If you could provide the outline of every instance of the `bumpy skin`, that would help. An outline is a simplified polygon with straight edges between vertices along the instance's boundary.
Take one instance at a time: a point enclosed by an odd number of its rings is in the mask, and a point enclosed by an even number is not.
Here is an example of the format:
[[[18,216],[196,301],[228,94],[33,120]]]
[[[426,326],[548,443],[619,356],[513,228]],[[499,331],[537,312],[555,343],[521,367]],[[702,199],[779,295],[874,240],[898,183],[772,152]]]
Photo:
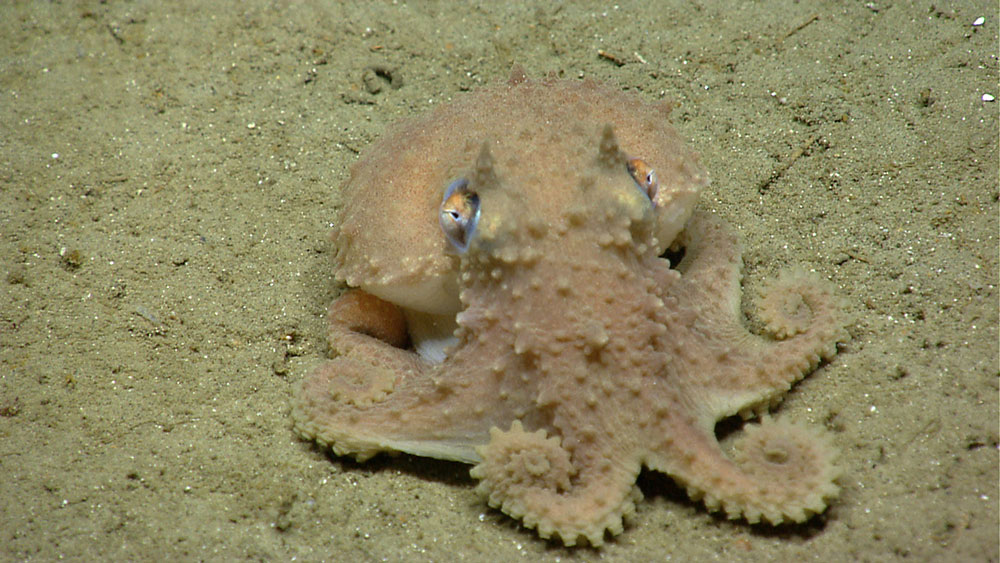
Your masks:
[[[330,346],[334,356],[306,377],[292,410],[297,432],[341,454],[363,460],[381,451],[397,451],[476,464],[471,473],[486,500],[547,538],[556,534],[569,546],[584,538],[596,546],[618,532],[641,496],[634,482],[642,466],[668,473],[711,509],[754,522],[802,521],[821,510],[837,491],[833,451],[821,433],[767,417],[747,429],[731,458],[724,454],[713,431],[717,420],[739,413],[749,417],[778,403],[785,392],[847,338],[842,314],[828,286],[801,271],[781,275],[758,302],[770,337],[749,333],[741,312],[740,247],[736,237],[720,220],[704,212],[692,213],[705,177],[665,122],[661,110],[599,85],[528,81],[516,72],[511,81],[404,128],[400,136],[381,143],[370,162],[355,170],[339,232],[338,275],[357,287],[331,306]],[[396,186],[397,192],[415,194],[395,217],[394,234],[378,231],[385,209],[368,209],[392,193],[370,194],[388,181],[377,174],[388,154],[406,163],[412,151],[424,152],[426,168],[446,168],[428,187]],[[480,218],[464,254],[449,250],[436,226],[441,195],[452,178],[465,177],[479,198]],[[429,361],[405,346],[404,319],[427,314],[443,324],[454,315],[457,341],[441,362]],[[652,202],[626,171],[626,160],[637,155],[655,169],[661,185]],[[661,254],[671,244],[685,248],[684,260],[674,269]],[[441,134],[463,130],[475,144],[465,141],[442,148]],[[392,238],[414,236],[410,229],[421,233],[407,248]],[[415,291],[392,305],[381,299],[405,294],[408,286]],[[504,114],[490,123],[489,112]]]

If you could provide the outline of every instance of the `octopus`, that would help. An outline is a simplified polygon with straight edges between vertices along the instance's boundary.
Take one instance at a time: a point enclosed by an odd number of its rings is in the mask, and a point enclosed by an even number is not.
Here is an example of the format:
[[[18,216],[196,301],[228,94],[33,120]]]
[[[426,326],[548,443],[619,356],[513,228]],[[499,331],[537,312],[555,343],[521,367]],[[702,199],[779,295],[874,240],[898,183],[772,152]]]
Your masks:
[[[642,495],[635,481],[643,468],[665,473],[710,510],[752,523],[802,522],[823,511],[838,492],[836,454],[827,432],[768,415],[794,384],[835,353],[847,336],[843,305],[828,282],[802,269],[785,270],[768,283],[744,314],[740,238],[722,219],[696,205],[709,178],[668,122],[670,106],[593,81],[530,79],[516,67],[507,81],[461,97],[407,123],[375,144],[352,168],[333,235],[335,277],[350,287],[328,309],[329,356],[305,377],[291,408],[296,433],[337,454],[363,461],[380,452],[399,452],[471,464],[479,495],[544,538],[600,546],[632,520]],[[750,420],[724,448],[715,430],[718,421],[738,415]]]

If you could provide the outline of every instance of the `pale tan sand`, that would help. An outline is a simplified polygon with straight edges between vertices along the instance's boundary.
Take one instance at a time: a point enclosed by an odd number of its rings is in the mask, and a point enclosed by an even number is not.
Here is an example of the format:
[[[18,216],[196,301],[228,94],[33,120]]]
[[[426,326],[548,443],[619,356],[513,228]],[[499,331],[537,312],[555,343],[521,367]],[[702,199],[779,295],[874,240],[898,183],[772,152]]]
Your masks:
[[[998,105],[982,95],[998,96],[996,4],[775,2],[733,9],[729,3],[531,4],[470,9],[386,2],[375,5],[165,2],[59,4],[22,2],[0,6],[0,446],[0,559],[272,560],[591,560],[997,560],[998,398]],[[505,75],[514,61],[536,76],[553,69],[565,78],[592,77],[679,102],[673,121],[714,179],[702,200],[745,236],[748,289],[788,264],[802,264],[832,277],[856,318],[849,345],[792,391],[781,412],[829,428],[845,469],[842,495],[826,514],[803,526],[774,529],[713,517],[661,475],[643,474],[636,524],[598,551],[548,544],[478,499],[467,466],[406,457],[357,463],[331,459],[293,435],[288,414],[292,388],[322,356],[324,308],[339,291],[330,274],[329,225],[349,163],[396,120]]]

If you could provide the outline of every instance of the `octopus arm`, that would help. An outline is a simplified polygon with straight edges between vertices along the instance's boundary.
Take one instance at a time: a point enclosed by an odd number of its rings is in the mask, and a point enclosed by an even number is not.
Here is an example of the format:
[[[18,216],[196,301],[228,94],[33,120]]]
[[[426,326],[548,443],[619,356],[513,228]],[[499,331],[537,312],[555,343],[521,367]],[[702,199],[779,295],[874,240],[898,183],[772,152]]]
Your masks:
[[[688,227],[686,255],[680,269],[683,279],[673,287],[681,314],[676,316],[685,327],[677,331],[680,348],[694,352],[677,354],[678,372],[688,374],[692,389],[711,410],[714,420],[740,413],[746,417],[776,404],[789,388],[824,359],[835,355],[837,343],[848,340],[842,305],[829,284],[816,275],[800,270],[785,271],[766,285],[758,301],[758,312],[768,334],[758,335],[748,331],[740,306],[741,297],[739,244],[735,235],[719,219],[699,213]],[[683,309],[683,304],[699,304],[696,309]]]
[[[636,458],[614,445],[596,440],[583,447],[578,443],[571,449],[558,435],[550,436],[543,428],[529,433],[517,419],[507,429],[491,428],[489,442],[477,450],[483,459],[469,473],[480,482],[476,490],[494,507],[517,519],[521,519],[527,528],[536,528],[542,539],[556,535],[568,546],[576,545],[582,536],[595,547],[603,544],[606,530],[613,535],[623,532],[623,519],[635,513],[635,504],[643,497],[634,482],[641,466]]]
[[[684,281],[679,289],[694,293],[684,297],[702,300],[694,303],[708,303],[712,306],[703,308],[705,313],[714,314],[728,320],[736,320],[740,315],[742,245],[738,236],[726,223],[715,215],[699,209],[694,214],[678,239],[678,243],[684,250],[684,256],[676,268]]]
[[[293,405],[294,426],[299,435],[331,449],[338,455],[351,455],[362,461],[382,451],[400,451],[417,455],[473,463],[480,459],[473,447],[488,440],[490,427],[508,413],[484,412],[479,416],[469,416],[467,404],[489,405],[489,388],[460,385],[442,376],[440,367],[429,363],[412,351],[398,347],[401,340],[387,341],[387,335],[400,335],[398,323],[402,317],[392,305],[362,292],[347,293],[331,307],[331,342],[335,358],[323,362],[304,379]]]
[[[696,426],[667,418],[659,427],[658,448],[647,455],[645,463],[649,468],[667,473],[683,486],[694,500],[701,500],[710,511],[723,510],[730,519],[743,518],[752,523],[766,521],[773,525],[785,522],[802,522],[825,509],[829,500],[840,492],[834,481],[841,472],[834,462],[835,452],[825,434],[804,426],[778,421],[765,417],[760,424],[750,424],[741,438],[736,441],[732,457],[726,456],[715,437],[710,424]]]

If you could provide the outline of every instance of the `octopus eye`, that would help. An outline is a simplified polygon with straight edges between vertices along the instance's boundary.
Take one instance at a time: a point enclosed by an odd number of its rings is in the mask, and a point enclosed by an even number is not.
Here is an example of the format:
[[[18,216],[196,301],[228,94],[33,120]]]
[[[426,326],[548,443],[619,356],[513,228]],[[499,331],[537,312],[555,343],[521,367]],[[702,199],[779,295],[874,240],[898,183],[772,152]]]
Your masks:
[[[449,242],[460,252],[465,252],[475,231],[479,216],[479,196],[470,189],[468,180],[461,178],[452,182],[445,192],[441,205],[439,215],[439,221],[441,228]]]
[[[651,202],[655,205],[655,198],[658,188],[658,182],[655,171],[646,163],[642,160],[637,158],[632,158],[627,161],[627,169],[638,186],[647,195]]]

